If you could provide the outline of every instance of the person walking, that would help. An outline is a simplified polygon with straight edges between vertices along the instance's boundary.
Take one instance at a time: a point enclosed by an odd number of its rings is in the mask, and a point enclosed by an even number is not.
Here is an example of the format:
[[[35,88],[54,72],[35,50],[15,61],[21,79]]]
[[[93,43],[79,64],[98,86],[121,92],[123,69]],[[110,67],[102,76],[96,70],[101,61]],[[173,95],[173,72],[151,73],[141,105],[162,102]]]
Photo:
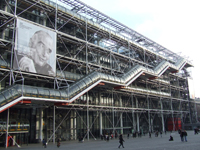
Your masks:
[[[42,142],[44,147],[45,149],[47,144],[45,139],[44,138]]]
[[[149,130],[149,138],[151,138],[151,132]]]
[[[121,133],[119,137],[119,142],[121,144],[117,147],[120,148],[122,146],[124,149],[123,142],[125,142]]]
[[[187,133],[185,129],[183,132],[183,142],[185,140],[186,143],[187,141]]]
[[[59,149],[60,145],[60,139],[58,137],[57,142],[57,146]]]
[[[181,140],[183,142],[184,142],[183,135],[183,131],[181,130],[179,134],[180,134]]]

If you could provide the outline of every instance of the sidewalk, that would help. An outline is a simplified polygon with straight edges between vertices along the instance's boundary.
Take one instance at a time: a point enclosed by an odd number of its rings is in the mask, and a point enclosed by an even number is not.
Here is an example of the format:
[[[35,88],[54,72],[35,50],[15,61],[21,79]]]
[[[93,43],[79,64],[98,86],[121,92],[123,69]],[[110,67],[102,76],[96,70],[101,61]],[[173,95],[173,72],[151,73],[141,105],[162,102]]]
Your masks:
[[[133,138],[130,136],[128,140],[126,135],[124,135],[124,141],[125,139],[124,145],[125,149],[130,150],[199,150],[200,148],[200,134],[194,135],[194,131],[187,131],[188,135],[187,137],[188,141],[189,142],[181,142],[180,136],[177,131],[172,133],[173,138],[174,136],[174,141],[168,141],[170,135],[169,131],[166,135],[164,134],[163,133],[161,138],[160,134],[157,138],[153,133],[151,138],[150,139],[148,135],[143,136],[140,138]],[[79,143],[77,139],[77,141],[71,141],[61,142],[61,146],[59,148],[61,150],[66,150],[70,149],[77,150],[114,150],[118,149],[119,141],[118,139],[114,139],[109,141],[110,142],[103,141],[99,139],[95,140],[91,139],[88,142],[86,138],[83,143]],[[42,148],[42,143],[38,143],[40,144],[30,144],[27,146],[26,144],[22,145],[19,149],[17,146],[9,147],[6,149],[10,150],[16,149],[31,150],[41,150],[39,149],[53,150],[58,149],[53,143],[49,143],[46,148]],[[1,147],[0,149],[5,149],[5,148]]]

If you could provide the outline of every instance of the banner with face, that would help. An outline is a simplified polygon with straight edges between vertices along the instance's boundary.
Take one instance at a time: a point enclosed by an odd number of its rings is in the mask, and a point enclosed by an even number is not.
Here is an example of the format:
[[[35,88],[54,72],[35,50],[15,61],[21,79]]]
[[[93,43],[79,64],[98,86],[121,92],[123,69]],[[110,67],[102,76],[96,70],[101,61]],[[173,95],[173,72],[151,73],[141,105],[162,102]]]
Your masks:
[[[41,27],[27,22],[19,19],[17,19],[17,29],[15,43],[15,54],[13,68],[15,69],[19,69],[23,71],[40,74],[52,76],[55,76],[56,70],[56,33],[54,32]]]

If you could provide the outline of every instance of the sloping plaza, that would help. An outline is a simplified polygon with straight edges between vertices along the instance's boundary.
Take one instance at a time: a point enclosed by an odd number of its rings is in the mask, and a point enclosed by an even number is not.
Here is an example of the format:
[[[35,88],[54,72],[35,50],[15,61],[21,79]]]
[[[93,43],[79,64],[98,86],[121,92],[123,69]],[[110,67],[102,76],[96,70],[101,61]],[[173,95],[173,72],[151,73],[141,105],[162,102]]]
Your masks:
[[[153,133],[151,138],[147,135],[140,137],[134,138],[130,136],[128,140],[127,138],[128,137],[124,135],[124,141],[125,139],[124,145],[124,149],[129,150],[199,150],[200,144],[200,134],[194,135],[194,131],[187,131],[188,135],[187,137],[188,141],[189,142],[181,142],[180,136],[177,132],[173,132],[171,133],[174,139],[174,141],[168,141],[170,134],[170,132],[165,133],[167,134],[162,134],[162,138],[160,135],[157,138]],[[81,143],[77,141],[69,142],[70,141],[65,142],[61,142],[61,146],[57,149],[56,144],[50,143],[47,146],[47,148],[42,147],[42,143],[36,144],[23,145],[19,148],[16,147],[18,146],[9,147],[6,149],[10,150],[16,149],[31,150],[37,150],[42,149],[55,150],[53,149],[67,150],[71,149],[76,150],[113,150],[118,149],[118,145],[119,145],[118,139],[109,140],[109,142],[104,141],[104,140],[97,139],[97,140],[90,139],[90,141],[87,141],[87,140],[82,143]],[[5,149],[5,148],[0,148],[1,149]]]

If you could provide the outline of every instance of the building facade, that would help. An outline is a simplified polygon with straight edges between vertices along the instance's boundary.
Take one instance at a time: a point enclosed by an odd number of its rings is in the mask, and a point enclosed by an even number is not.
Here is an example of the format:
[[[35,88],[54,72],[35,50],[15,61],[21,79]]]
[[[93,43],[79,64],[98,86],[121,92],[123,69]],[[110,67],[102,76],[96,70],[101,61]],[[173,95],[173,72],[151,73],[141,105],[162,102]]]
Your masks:
[[[119,134],[136,133],[140,132],[142,134],[155,131],[169,131],[184,127],[185,124],[197,123],[196,108],[195,102],[189,96],[188,78],[190,75],[188,69],[193,66],[191,62],[183,57],[176,54],[121,23],[78,0],[59,0],[55,1],[47,0],[1,0],[0,5],[0,74],[1,78],[0,83],[1,92],[0,99],[0,111],[1,133],[4,134],[5,141],[9,141],[7,137],[11,137],[17,143],[33,143],[45,139],[49,142],[61,137],[61,140],[71,140],[97,138],[104,134],[112,134],[116,136]]]

